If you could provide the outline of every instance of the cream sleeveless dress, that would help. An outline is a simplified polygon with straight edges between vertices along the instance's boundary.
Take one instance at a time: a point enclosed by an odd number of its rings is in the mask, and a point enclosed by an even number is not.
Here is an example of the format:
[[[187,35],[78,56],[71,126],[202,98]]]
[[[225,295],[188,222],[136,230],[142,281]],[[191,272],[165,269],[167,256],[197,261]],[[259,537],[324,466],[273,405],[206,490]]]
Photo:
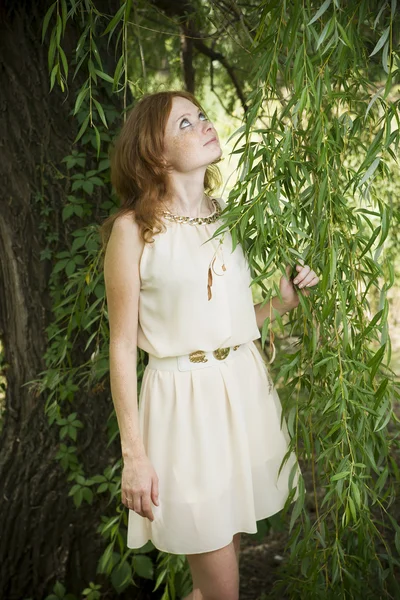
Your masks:
[[[256,533],[258,521],[274,514],[282,509],[288,497],[290,471],[295,485],[300,471],[293,452],[278,475],[283,458],[287,452],[289,439],[285,421],[281,422],[281,404],[265,364],[254,343],[261,336],[256,321],[250,285],[251,279],[248,265],[240,245],[232,252],[231,235],[226,233],[222,243],[210,237],[223,222],[217,216],[226,203],[214,199],[214,213],[209,217],[194,221],[164,219],[167,231],[154,236],[154,243],[145,245],[140,263],[141,286],[139,304],[138,347],[157,357],[185,355],[198,350],[209,351],[242,344],[238,353],[232,351],[228,359],[215,362],[205,368],[186,371],[145,368],[139,398],[139,424],[146,452],[159,478],[159,506],[152,504],[153,522],[129,509],[127,540],[128,548],[140,548],[150,540],[159,550],[176,554],[190,554],[216,550],[229,544],[236,532]],[[208,275],[211,263],[213,276],[211,287]]]

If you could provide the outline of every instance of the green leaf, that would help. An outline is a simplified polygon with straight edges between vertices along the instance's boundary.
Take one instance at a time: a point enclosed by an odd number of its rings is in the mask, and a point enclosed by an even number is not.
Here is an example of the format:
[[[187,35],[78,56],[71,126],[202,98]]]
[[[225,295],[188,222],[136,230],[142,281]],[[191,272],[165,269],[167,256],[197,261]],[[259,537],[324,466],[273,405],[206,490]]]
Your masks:
[[[59,53],[61,57],[61,59],[63,66],[66,80],[68,77],[68,64],[66,56],[62,48],[60,46],[59,48]]]
[[[116,89],[118,85],[122,72],[125,67],[124,66],[124,55],[121,55],[121,56],[117,64],[114,74],[113,85],[114,89]]]
[[[93,97],[93,101],[98,111],[100,117],[102,121],[106,128],[108,128],[108,126],[104,112],[104,111],[100,103],[94,98]]]
[[[386,41],[389,35],[390,30],[390,26],[388,26],[384,31],[371,54],[368,56],[372,57],[375,54],[382,48]]]
[[[96,141],[97,153],[97,157],[99,157],[101,147],[101,143],[100,134],[98,129],[94,124],[93,126],[95,133]],[[88,193],[91,193],[93,190],[93,184],[89,184],[92,186],[92,190]]]
[[[353,499],[349,495],[348,500],[348,504],[350,508],[351,514],[354,521],[355,522],[357,522],[357,513]]]
[[[381,231],[381,227],[380,225],[375,228],[375,229],[370,238],[359,257],[361,259],[368,251],[372,246]]]
[[[125,3],[126,5],[125,1],[121,6],[108,25],[102,35],[105,35],[110,32],[113,32],[115,28],[118,23],[123,17],[125,10]]]
[[[330,287],[331,287],[334,281],[336,272],[337,258],[336,249],[337,248],[333,247],[330,249],[329,262],[329,275]]]
[[[125,561],[116,566],[113,570],[111,574],[111,582],[115,590],[119,593],[125,589],[131,584],[132,580],[132,571],[130,565]]]
[[[92,490],[88,487],[84,487],[82,491],[83,499],[85,499],[89,505],[93,503],[93,494]]]
[[[140,554],[138,554],[133,557],[133,565],[134,573],[141,577],[149,579],[154,579],[154,566],[152,560],[147,556]]]
[[[74,111],[73,115],[77,114],[89,90],[88,86],[87,88],[87,84],[86,82],[79,92],[75,103]]]
[[[69,260],[66,265],[65,270],[66,274],[69,276],[70,276],[74,273],[76,268],[76,264],[74,260]]]
[[[340,480],[346,477],[350,474],[350,471],[346,470],[348,471],[343,471],[339,473],[334,475],[330,478],[332,482]]]
[[[84,191],[89,195],[91,195],[93,192],[94,186],[92,182],[88,181],[84,181],[81,186]],[[94,128],[96,127],[94,126],[93,126]]]
[[[383,344],[378,350],[373,357],[369,360],[367,364],[371,369],[370,375],[372,380],[374,378],[376,373],[383,358],[386,348],[386,344]]]
[[[56,35],[56,40],[58,49],[60,47],[62,31],[62,23],[61,16],[58,14],[57,14],[55,31]]]
[[[59,598],[63,598],[65,594],[66,590],[65,586],[61,583],[62,582],[57,581],[54,586],[53,590],[57,596]]]
[[[351,483],[351,488],[352,490],[355,503],[360,510],[361,507],[361,497],[360,492],[355,482],[353,480]]]
[[[389,40],[387,40],[384,46],[382,54],[382,65],[384,70],[388,75],[389,73],[388,62],[389,44]]]
[[[314,16],[308,23],[307,25],[309,26],[321,17],[329,7],[331,3],[331,0],[325,0],[320,8]]]
[[[381,96],[383,89],[384,88],[379,88],[371,98],[371,99],[367,107],[367,108],[364,119],[365,117],[365,120],[369,112],[373,105],[380,96],[381,98]]]
[[[85,118],[75,139],[74,142],[75,143],[80,139],[85,132],[87,128],[89,121],[89,116],[88,114],[86,118]]]
[[[132,6],[132,0],[126,0],[125,14],[124,15],[125,22],[128,22],[129,20],[130,13]]]
[[[92,52],[102,72],[103,68],[103,67],[100,54],[92,36],[91,42],[91,46]]]
[[[337,22],[336,20],[336,25],[338,28],[341,34],[342,39],[343,37],[343,42],[351,49],[353,49],[353,47],[349,39],[345,30],[338,20]]]
[[[87,35],[90,30],[90,24],[88,23],[81,35],[78,41],[75,52],[77,58],[79,57],[82,50],[83,50]]]
[[[68,18],[68,14],[66,0],[61,0],[61,12],[62,24],[63,26],[62,31],[63,35],[64,35],[67,22]]]
[[[95,73],[101,78],[109,83],[113,83],[114,82],[113,78],[106,73],[97,69],[95,69]]]
[[[50,92],[53,88],[55,83],[55,79],[57,74],[59,70],[59,63],[55,64],[52,70],[50,77]]]
[[[91,77],[95,84],[97,84],[97,76],[95,67],[93,62],[90,58],[88,61],[88,69]]]
[[[361,180],[357,186],[358,187],[359,187],[369,179],[373,174],[377,168],[381,159],[380,157],[376,157],[370,166],[365,173]]]
[[[55,6],[57,5],[57,1],[50,5],[50,6],[43,20],[42,33],[42,44],[44,40],[44,39],[49,23],[49,22],[54,11]]]
[[[56,34],[55,28],[54,28],[51,34],[49,46],[48,57],[48,68],[50,72],[52,68],[53,67],[56,49],[57,49]]]
[[[305,497],[304,490],[304,482],[302,477],[299,478],[298,489],[299,495],[295,502],[293,509],[289,526],[289,531],[292,530],[296,520],[297,520],[303,510]]]
[[[111,570],[112,566],[114,562],[113,558],[113,554],[114,542],[110,542],[110,543],[106,548],[99,560],[98,567],[98,572],[103,573],[109,574]],[[118,517],[114,518],[117,519]]]
[[[329,32],[333,27],[334,23],[334,19],[332,17],[325,25],[323,30],[318,38],[316,48],[317,51],[321,45],[324,41],[326,37]]]

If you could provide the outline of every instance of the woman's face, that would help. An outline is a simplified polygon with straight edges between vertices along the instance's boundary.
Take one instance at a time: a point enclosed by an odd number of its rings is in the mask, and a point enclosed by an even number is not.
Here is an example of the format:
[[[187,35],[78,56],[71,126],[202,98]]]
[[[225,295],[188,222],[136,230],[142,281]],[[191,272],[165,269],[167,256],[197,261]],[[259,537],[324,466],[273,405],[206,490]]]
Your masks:
[[[164,149],[163,156],[167,163],[174,171],[187,172],[209,165],[220,157],[222,153],[217,132],[206,116],[195,104],[183,97],[173,97],[171,111],[167,121],[164,137]]]

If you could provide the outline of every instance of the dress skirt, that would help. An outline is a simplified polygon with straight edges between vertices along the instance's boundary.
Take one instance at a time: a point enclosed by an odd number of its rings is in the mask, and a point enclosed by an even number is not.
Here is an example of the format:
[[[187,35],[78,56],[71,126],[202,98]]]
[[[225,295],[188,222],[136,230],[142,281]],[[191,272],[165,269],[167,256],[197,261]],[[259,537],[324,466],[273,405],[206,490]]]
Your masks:
[[[151,503],[154,518],[153,522],[129,509],[127,542],[128,548],[140,548],[150,540],[160,550],[175,554],[191,554],[216,550],[229,544],[236,532],[257,533],[257,521],[273,515],[283,508],[288,497],[290,471],[294,469],[293,487],[297,484],[299,470],[294,452],[290,454],[278,476],[281,463],[288,450],[289,438],[285,421],[281,422],[281,403],[266,366],[254,342],[249,342],[240,346],[240,352],[207,368],[185,371],[145,368],[139,400],[139,423],[145,450],[159,478],[159,507]]]

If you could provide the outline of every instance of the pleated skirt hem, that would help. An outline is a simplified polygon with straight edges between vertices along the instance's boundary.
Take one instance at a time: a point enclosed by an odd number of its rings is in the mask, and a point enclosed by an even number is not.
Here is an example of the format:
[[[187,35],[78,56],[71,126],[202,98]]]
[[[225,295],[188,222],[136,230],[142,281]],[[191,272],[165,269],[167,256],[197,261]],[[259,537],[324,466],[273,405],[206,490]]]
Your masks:
[[[231,543],[234,535],[238,533],[242,533],[253,534],[257,533],[257,525],[250,527],[243,527],[234,529],[232,533],[228,537],[225,542],[219,542],[211,547],[204,547],[200,550],[196,550],[190,547],[186,548],[182,547],[182,551],[177,551],[175,548],[168,545],[168,547],[163,547],[154,536],[149,538],[142,543],[138,541],[132,547],[127,543],[128,548],[137,549],[141,548],[150,541],[160,551],[171,554],[185,555],[190,554],[197,554],[214,551],[224,548]],[[274,512],[265,514],[266,515],[255,518],[257,522],[270,517],[279,512],[284,508],[285,502],[283,505]],[[292,500],[295,501],[296,497]]]

